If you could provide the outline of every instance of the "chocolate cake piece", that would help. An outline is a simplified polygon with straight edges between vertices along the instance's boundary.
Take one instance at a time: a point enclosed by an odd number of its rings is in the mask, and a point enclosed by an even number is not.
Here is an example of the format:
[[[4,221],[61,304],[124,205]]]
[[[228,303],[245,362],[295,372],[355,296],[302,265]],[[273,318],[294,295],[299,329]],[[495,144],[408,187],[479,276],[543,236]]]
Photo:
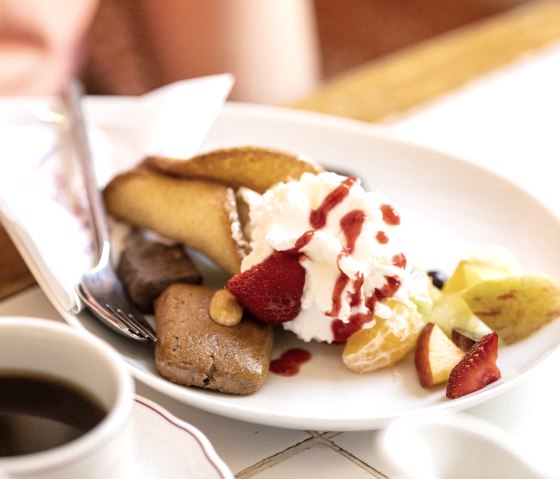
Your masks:
[[[129,296],[143,313],[153,313],[153,301],[171,284],[176,282],[191,283],[197,284],[201,282],[201,276],[181,245],[169,245],[156,241],[133,241],[126,246],[121,255],[117,270],[119,276]]]
[[[219,391],[226,393],[243,395],[255,392],[262,386],[268,374],[273,342],[272,326],[258,322],[248,315],[244,316],[237,326],[222,326],[211,319],[208,310],[210,301],[214,291],[202,286],[182,284],[172,284],[155,302],[156,331],[158,339],[155,349],[155,359],[158,372],[165,378],[175,383]]]

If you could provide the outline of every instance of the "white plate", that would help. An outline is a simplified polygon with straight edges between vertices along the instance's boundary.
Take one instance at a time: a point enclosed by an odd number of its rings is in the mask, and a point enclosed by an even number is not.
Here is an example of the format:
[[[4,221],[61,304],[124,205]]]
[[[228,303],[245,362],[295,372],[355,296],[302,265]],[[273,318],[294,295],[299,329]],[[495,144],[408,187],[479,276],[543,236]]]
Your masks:
[[[450,272],[459,259],[470,253],[477,246],[493,243],[504,245],[516,253],[528,272],[542,272],[560,278],[560,255],[556,254],[560,238],[560,222],[544,206],[523,190],[491,172],[447,155],[392,139],[379,129],[363,123],[275,108],[228,103],[207,136],[203,149],[248,144],[276,147],[306,155],[329,167],[360,174],[369,189],[379,189],[388,195],[401,214],[402,223],[410,238],[408,256],[422,266]],[[152,346],[130,342],[111,332],[86,313],[75,315],[60,311],[70,324],[86,328],[117,348],[136,378],[165,394],[190,405],[229,417],[269,425],[292,428],[322,430],[363,430],[381,427],[394,418],[467,408],[502,393],[549,354],[560,342],[560,320],[520,344],[502,350],[498,361],[504,378],[481,391],[457,400],[446,400],[443,387],[427,390],[420,387],[410,357],[396,365],[375,373],[360,375],[350,371],[341,363],[341,345],[303,344],[290,334],[278,334],[275,343],[274,357],[291,347],[304,347],[312,353],[312,360],[305,364],[298,375],[288,378],[271,374],[261,390],[250,396],[236,397],[175,385],[161,378],[155,370]]]
[[[194,479],[224,479],[233,478],[233,475],[216,453],[208,440],[199,430],[179,419],[160,406],[145,398],[136,395],[133,413],[133,443],[131,459],[131,478],[147,478],[164,477],[168,479],[178,479],[187,477]]]

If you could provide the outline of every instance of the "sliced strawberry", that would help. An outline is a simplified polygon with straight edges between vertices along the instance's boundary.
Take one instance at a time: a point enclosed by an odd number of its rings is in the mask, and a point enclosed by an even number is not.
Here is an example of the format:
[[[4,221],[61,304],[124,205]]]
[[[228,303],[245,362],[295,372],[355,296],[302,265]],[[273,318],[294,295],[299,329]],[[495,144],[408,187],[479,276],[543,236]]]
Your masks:
[[[237,298],[240,304],[262,321],[268,323],[280,323],[295,319],[301,308],[301,300],[305,278],[305,271],[299,262],[299,255],[275,251],[271,256],[261,263],[243,272],[236,275],[227,282],[226,289]]]
[[[495,331],[484,336],[476,342],[462,360],[452,369],[447,386],[446,396],[452,399],[459,398],[467,394],[474,392],[499,379],[501,374],[496,363],[498,352],[498,336]]]

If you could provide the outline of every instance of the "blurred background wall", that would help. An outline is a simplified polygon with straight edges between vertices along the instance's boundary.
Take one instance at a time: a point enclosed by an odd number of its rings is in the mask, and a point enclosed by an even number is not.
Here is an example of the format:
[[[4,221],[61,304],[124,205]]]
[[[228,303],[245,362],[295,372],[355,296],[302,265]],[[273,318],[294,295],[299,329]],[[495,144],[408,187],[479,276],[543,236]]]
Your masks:
[[[487,18],[533,0],[206,0],[100,0],[98,12],[90,32],[84,73],[90,93],[115,94],[137,94],[179,79],[230,71],[238,79],[230,99],[261,103],[285,103],[305,95],[321,84],[347,71],[423,41]]]

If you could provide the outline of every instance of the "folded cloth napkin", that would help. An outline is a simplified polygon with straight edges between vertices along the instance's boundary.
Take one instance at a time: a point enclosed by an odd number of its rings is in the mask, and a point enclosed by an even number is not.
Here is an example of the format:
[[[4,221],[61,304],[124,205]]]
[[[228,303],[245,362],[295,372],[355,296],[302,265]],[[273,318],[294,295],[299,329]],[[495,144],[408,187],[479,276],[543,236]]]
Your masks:
[[[0,163],[0,219],[41,287],[55,306],[63,311],[78,312],[83,306],[74,290],[82,274],[94,264],[94,253],[86,197],[82,178],[64,118],[63,104],[57,98],[30,99],[11,98],[0,100],[0,149],[2,156]],[[132,167],[147,155],[155,154],[187,158],[197,153],[207,133],[220,111],[233,85],[232,76],[225,74],[174,83],[139,97],[90,97],[84,99],[84,112],[99,186],[103,187],[115,174]]]

